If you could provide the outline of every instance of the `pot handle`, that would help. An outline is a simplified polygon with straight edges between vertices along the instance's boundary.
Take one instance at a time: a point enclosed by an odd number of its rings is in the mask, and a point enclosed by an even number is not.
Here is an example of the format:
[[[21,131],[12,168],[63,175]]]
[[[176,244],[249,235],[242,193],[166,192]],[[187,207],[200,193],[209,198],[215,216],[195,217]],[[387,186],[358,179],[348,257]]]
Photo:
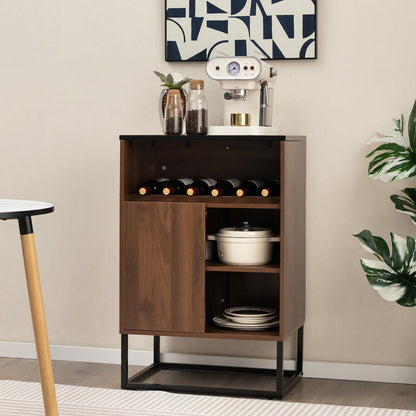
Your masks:
[[[218,240],[217,239],[216,235],[214,234],[210,234],[212,235],[207,235],[207,240],[214,241]]]
[[[280,242],[280,236],[273,236],[275,237],[270,237],[269,240],[269,242]]]

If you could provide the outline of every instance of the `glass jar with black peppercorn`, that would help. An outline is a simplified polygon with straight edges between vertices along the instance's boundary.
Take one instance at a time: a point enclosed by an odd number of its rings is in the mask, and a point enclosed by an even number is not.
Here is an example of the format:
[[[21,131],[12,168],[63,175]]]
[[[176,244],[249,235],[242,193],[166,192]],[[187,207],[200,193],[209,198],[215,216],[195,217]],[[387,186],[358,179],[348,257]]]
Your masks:
[[[168,92],[167,102],[165,110],[164,121],[164,135],[183,135],[183,109],[181,97],[179,89],[170,89]]]
[[[204,92],[204,80],[194,79],[190,81],[190,91],[189,96],[187,101],[188,107],[186,121],[186,130],[187,134],[192,135],[203,135],[207,134],[207,122],[208,120],[207,103]]]

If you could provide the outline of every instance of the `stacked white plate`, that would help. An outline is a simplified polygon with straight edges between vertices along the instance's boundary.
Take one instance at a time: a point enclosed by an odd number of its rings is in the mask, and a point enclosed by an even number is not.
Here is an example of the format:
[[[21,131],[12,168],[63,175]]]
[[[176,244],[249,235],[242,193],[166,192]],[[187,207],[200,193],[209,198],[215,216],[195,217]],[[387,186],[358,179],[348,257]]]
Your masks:
[[[277,313],[275,309],[266,307],[248,306],[243,306],[241,307],[234,307],[225,309],[223,315],[220,315],[213,318],[214,323],[220,326],[233,329],[246,330],[262,330],[274,327],[278,325],[279,321],[277,318]]]

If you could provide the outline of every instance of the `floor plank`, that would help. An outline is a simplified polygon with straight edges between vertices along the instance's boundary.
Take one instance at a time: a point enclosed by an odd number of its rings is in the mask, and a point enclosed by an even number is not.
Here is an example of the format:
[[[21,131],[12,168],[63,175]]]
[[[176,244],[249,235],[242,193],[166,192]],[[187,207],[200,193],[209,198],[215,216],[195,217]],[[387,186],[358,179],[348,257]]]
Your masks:
[[[337,380],[306,378],[302,378],[298,384],[285,396],[284,401],[342,405],[375,407],[416,410],[416,385],[383,383]],[[120,365],[62,361],[53,361],[55,384],[63,384],[120,389]],[[36,360],[0,357],[0,379],[28,381],[39,381],[38,368]],[[130,366],[130,370],[134,373],[139,371],[141,367]],[[201,376],[200,384],[204,381]]]

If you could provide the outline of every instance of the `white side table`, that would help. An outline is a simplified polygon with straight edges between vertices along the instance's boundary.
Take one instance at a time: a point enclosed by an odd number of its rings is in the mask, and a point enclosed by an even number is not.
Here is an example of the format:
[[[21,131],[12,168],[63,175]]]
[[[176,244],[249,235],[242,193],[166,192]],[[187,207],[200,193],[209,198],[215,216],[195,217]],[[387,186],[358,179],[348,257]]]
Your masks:
[[[51,203],[32,201],[5,199],[0,199],[0,220],[18,219],[19,225],[26,277],[35,340],[45,411],[45,416],[57,416],[58,412],[54,381],[51,361],[46,323],[38,267],[31,216],[50,213],[55,209]]]

